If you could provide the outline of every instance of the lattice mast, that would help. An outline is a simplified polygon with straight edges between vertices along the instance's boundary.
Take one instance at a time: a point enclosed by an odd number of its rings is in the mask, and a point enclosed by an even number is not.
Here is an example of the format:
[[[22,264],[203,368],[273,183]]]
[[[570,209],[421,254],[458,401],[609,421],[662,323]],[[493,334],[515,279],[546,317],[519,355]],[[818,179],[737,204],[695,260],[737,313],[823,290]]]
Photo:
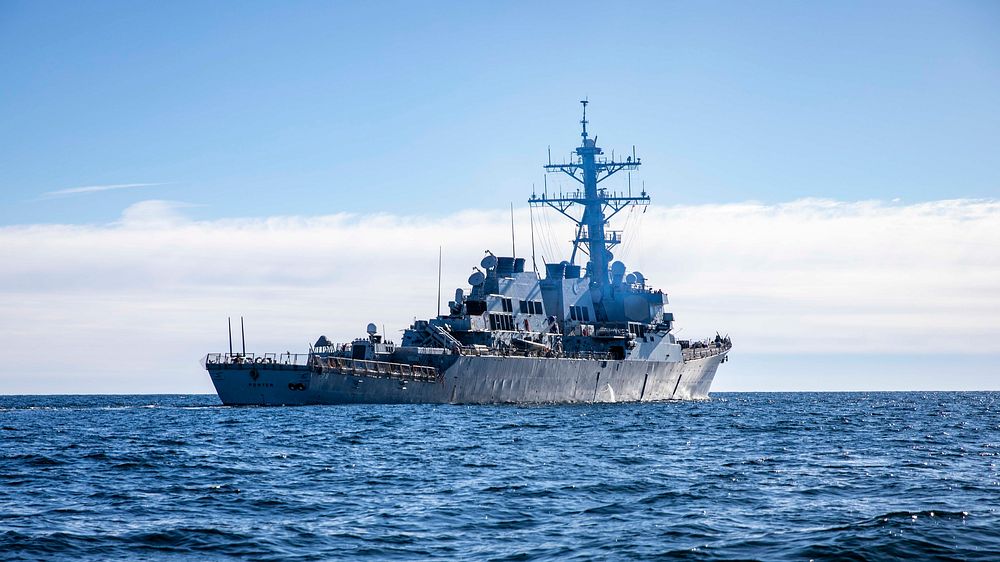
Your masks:
[[[609,266],[612,256],[610,250],[621,242],[621,231],[607,231],[608,220],[629,205],[648,205],[650,200],[644,189],[639,196],[631,196],[631,190],[626,194],[609,193],[597,185],[614,174],[622,170],[635,171],[642,162],[635,155],[635,148],[625,161],[602,158],[603,150],[596,145],[597,137],[588,138],[586,109],[589,102],[582,99],[583,114],[581,135],[582,143],[576,149],[569,163],[553,164],[550,156],[548,164],[544,166],[546,172],[562,172],[583,185],[583,191],[550,197],[547,192],[539,196],[532,194],[529,204],[533,206],[550,206],[578,225],[570,262],[575,263],[577,249],[588,253],[592,288],[605,293],[609,291]],[[577,218],[568,211],[575,204],[583,207],[582,217]]]

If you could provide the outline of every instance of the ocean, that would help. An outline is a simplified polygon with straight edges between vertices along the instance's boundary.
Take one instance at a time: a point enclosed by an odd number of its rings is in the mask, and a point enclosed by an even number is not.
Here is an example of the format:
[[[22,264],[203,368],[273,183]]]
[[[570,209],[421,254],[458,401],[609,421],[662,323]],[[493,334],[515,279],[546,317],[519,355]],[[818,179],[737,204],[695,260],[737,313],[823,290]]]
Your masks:
[[[223,408],[213,395],[95,396],[0,396],[0,559],[79,560],[339,560],[731,560],[1000,560],[1000,392],[916,392],[908,393],[720,393],[703,402],[537,406],[327,406],[280,408]]]

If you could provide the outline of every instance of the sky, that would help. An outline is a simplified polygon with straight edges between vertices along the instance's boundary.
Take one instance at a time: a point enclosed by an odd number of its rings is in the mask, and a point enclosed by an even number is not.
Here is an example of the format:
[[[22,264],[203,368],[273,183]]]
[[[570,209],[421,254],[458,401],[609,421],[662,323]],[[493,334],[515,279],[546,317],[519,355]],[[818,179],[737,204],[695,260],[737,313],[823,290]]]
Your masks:
[[[198,358],[226,346],[226,316],[246,316],[248,351],[302,351],[321,334],[342,342],[361,333],[369,320],[396,334],[412,320],[435,313],[438,245],[444,248],[444,287],[461,287],[485,249],[507,250],[511,204],[515,205],[518,255],[530,255],[533,224],[539,263],[565,258],[570,234],[558,215],[530,214],[524,203],[533,189],[542,191],[547,150],[559,161],[578,143],[579,99],[589,98],[590,129],[607,153],[637,151],[644,163],[631,185],[648,190],[654,201],[647,213],[623,213],[616,225],[628,231],[618,256],[668,292],[683,338],[729,333],[736,345],[713,390],[1000,390],[1000,64],[1000,5],[994,2],[633,2],[629,3],[19,2],[0,0],[0,350],[0,393],[212,392]],[[550,175],[547,189],[569,188],[571,183]],[[625,189],[623,175],[607,186]]]

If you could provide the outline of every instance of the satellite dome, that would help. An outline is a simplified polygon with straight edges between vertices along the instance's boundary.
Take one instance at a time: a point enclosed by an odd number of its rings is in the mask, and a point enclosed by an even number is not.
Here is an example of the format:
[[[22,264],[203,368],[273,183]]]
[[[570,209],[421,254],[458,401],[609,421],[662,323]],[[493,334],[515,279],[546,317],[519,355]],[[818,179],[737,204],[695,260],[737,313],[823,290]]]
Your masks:
[[[616,276],[620,276],[624,275],[626,268],[624,263],[620,261],[615,261],[611,266],[611,270],[612,274]]]
[[[629,273],[625,278],[626,283],[631,284],[629,285],[634,284],[637,282],[637,278],[635,274],[633,273]]]
[[[377,327],[375,323],[369,323],[366,330],[368,334],[373,335],[377,333]]]
[[[468,280],[469,284],[473,286],[473,287],[481,285],[485,280],[485,276],[481,271],[476,271],[470,276]]]
[[[491,269],[495,268],[498,262],[497,257],[492,254],[485,256],[481,261],[481,267],[487,269]]]

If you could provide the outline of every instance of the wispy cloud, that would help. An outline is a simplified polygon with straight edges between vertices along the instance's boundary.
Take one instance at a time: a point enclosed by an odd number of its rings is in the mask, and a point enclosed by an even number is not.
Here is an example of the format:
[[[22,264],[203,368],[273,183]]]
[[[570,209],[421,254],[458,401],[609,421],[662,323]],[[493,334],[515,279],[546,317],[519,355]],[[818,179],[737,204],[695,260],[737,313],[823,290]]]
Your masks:
[[[123,184],[113,184],[82,186],[69,188],[46,192],[41,195],[42,198],[53,198],[69,196],[102,192],[107,191],[148,187],[166,185],[163,183],[127,183]]]

